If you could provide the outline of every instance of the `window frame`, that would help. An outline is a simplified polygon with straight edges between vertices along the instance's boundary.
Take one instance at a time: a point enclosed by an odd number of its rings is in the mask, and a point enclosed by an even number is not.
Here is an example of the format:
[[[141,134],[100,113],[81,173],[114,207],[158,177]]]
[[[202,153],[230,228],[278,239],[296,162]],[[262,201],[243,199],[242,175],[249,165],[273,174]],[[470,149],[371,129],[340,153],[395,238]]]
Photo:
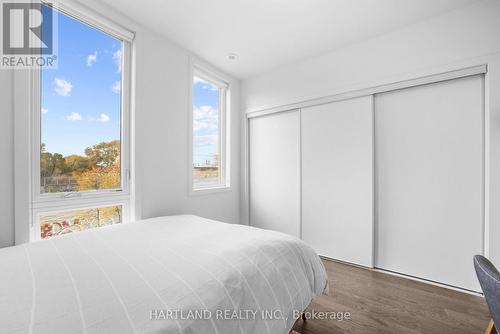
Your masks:
[[[190,196],[194,196],[231,191],[232,189],[230,179],[231,172],[230,167],[230,110],[231,92],[229,82],[225,76],[217,71],[212,69],[207,65],[198,60],[191,57],[190,60],[189,83],[189,96],[188,107],[189,113],[188,123],[189,129],[188,133],[189,137],[189,157],[188,161],[189,163],[188,192]],[[195,187],[193,175],[194,133],[194,77],[197,77],[214,85],[219,89],[219,151],[220,161],[219,184],[207,187]]]
[[[42,2],[60,13],[68,16],[84,25],[120,40],[122,45],[121,70],[121,94],[120,131],[121,187],[117,189],[91,190],[75,192],[41,193],[40,177],[41,141],[41,69],[32,69],[27,72],[29,87],[29,132],[29,175],[29,207],[29,236],[16,236],[16,245],[20,239],[30,242],[41,239],[40,234],[39,216],[45,213],[117,205],[122,205],[122,223],[128,223],[134,215],[131,186],[132,177],[131,166],[131,119],[132,97],[132,52],[134,33],[126,30],[105,18],[85,7],[70,7],[66,4],[56,3],[57,4]],[[16,227],[20,224],[18,217],[24,214],[20,214],[16,205]],[[23,88],[16,84],[16,89]]]

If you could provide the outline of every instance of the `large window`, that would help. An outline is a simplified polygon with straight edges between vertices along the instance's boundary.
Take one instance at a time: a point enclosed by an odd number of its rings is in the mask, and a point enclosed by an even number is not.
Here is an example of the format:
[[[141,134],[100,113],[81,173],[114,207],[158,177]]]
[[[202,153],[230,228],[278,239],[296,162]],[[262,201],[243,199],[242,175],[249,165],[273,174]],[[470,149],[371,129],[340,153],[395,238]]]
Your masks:
[[[195,68],[193,79],[193,103],[192,132],[193,136],[192,145],[192,187],[194,191],[228,188],[229,184],[228,171],[226,160],[228,151],[226,145],[227,123],[227,116],[226,112],[227,106],[228,87],[226,83]]]
[[[63,234],[123,222],[129,210],[129,84],[129,60],[130,42],[95,25],[90,25],[69,13],[54,9],[58,22],[58,65],[57,69],[41,67],[35,79],[35,130],[38,134],[33,141],[34,148],[33,209],[32,239],[46,238]]]

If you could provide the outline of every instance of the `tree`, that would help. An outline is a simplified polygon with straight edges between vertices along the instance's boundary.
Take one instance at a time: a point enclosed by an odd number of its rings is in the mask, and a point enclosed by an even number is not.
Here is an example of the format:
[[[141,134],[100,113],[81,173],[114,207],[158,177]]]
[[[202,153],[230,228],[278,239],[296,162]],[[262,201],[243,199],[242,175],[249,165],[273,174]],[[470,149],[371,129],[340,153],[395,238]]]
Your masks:
[[[102,142],[98,144],[91,147],[85,149],[85,153],[90,161],[92,166],[95,166],[103,168],[108,168],[112,166],[115,162],[120,154],[120,140],[115,140],[110,142]]]
[[[78,190],[87,190],[110,189],[116,189],[120,187],[121,181],[121,167],[119,154],[109,167],[105,167],[93,166],[91,170],[85,171],[78,175],[74,175],[78,185]]]
[[[64,157],[58,153],[51,154],[53,153],[41,151],[41,156],[40,166],[41,170],[41,177],[48,177],[61,175],[67,173],[69,170],[66,165]]]
[[[65,162],[67,167],[73,174],[73,175],[82,173],[91,169],[92,168],[90,160],[88,158],[77,155],[72,155],[65,157]]]
[[[120,187],[121,183],[121,166],[119,157],[117,157],[117,159],[113,164],[111,167],[105,169],[104,172],[101,177],[101,182],[100,187],[103,189],[115,189]]]
[[[47,152],[45,144],[41,144],[41,174],[42,184],[48,192],[53,192],[61,191],[60,183],[55,186],[50,184],[46,185],[44,179],[48,177],[66,176],[63,181],[67,183],[65,189],[68,189],[81,191],[85,190],[114,189],[119,188],[121,183],[120,152],[120,141],[117,140],[109,142],[102,142],[91,147],[85,149],[85,157],[78,155],[71,155],[64,157],[59,153],[53,153]],[[74,189],[74,185],[70,177],[76,180],[78,187]],[[57,182],[61,181],[58,177]]]

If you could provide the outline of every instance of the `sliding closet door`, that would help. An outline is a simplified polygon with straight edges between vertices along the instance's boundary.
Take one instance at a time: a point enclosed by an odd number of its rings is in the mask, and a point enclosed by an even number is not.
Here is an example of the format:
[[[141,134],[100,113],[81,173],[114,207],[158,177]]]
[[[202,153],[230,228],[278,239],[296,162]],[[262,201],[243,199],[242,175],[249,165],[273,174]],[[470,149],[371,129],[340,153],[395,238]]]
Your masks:
[[[483,215],[483,142],[484,138],[483,125],[483,76],[475,76],[376,95],[375,100],[376,223],[376,266],[384,269],[472,290],[479,290],[472,263],[472,255],[482,253]]]
[[[309,244],[321,255],[366,266],[372,266],[373,250],[373,98],[369,96],[302,109],[302,201],[303,205],[302,218],[302,239]]]
[[[279,231],[295,236],[300,237],[300,114],[298,110],[286,112],[250,119],[249,127],[250,193],[250,224],[257,227]]]

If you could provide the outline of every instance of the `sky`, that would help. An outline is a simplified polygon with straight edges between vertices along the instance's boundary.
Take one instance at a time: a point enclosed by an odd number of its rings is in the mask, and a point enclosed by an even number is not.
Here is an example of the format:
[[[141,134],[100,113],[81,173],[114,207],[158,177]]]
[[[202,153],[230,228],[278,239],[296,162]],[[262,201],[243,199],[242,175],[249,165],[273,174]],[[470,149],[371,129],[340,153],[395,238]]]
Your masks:
[[[41,124],[41,142],[45,144],[47,152],[60,153],[65,156],[73,154],[84,155],[85,148],[92,146],[101,142],[120,139],[120,125],[121,99],[120,92],[121,70],[121,41],[85,25],[63,14],[58,14],[58,69],[42,69],[41,106],[42,111]]]
[[[204,164],[208,161],[213,162],[214,155],[218,153],[218,141],[219,115],[218,111],[219,103],[219,89],[214,85],[199,78],[195,77],[193,84],[193,110],[194,114],[193,121],[193,164]]]
[[[121,99],[120,92],[121,70],[121,54],[122,42],[100,31],[94,29],[61,13],[57,13],[58,29],[58,67],[54,69],[42,69],[41,102],[41,142],[45,144],[46,151],[66,156],[74,154],[83,155],[85,149],[101,142],[120,139],[120,125]],[[193,161],[198,165],[212,160],[218,151],[218,123],[219,89],[214,85],[195,77],[193,83],[193,127],[194,133],[193,148],[194,154]]]

